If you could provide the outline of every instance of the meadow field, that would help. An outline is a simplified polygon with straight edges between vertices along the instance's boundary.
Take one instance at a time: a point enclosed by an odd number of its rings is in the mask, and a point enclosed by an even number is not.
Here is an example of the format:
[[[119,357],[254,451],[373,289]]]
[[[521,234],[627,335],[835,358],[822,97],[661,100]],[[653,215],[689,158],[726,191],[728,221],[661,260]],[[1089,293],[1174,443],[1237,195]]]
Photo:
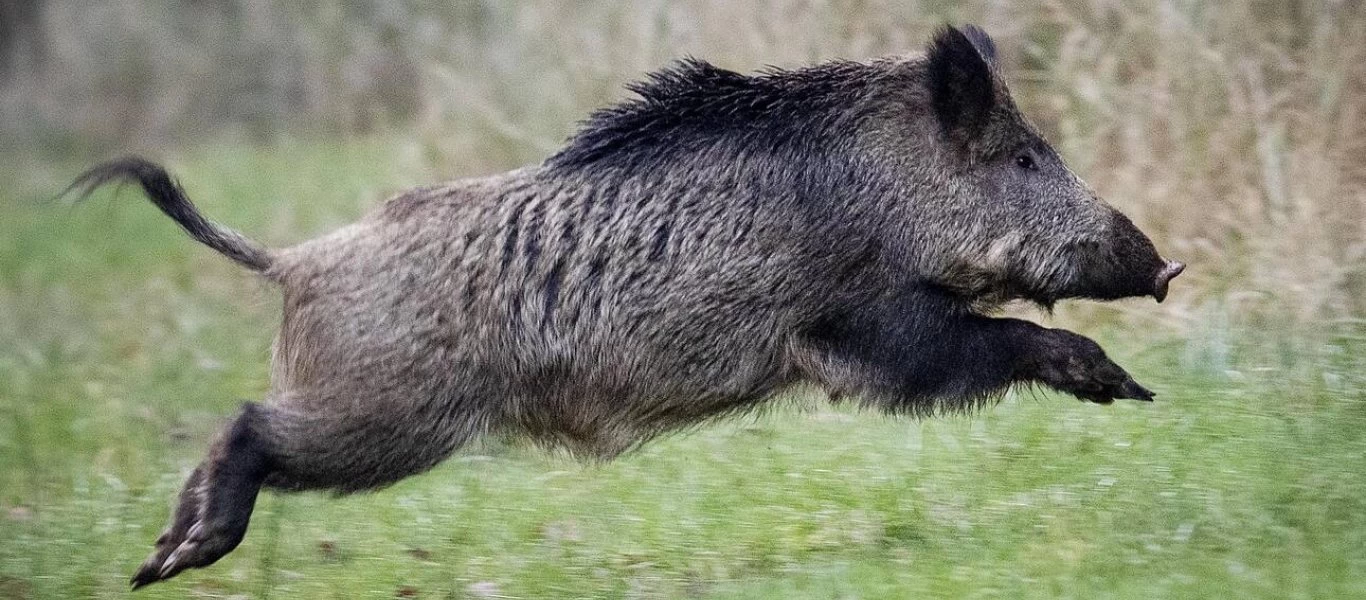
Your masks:
[[[167,520],[173,496],[216,432],[243,401],[262,398],[279,307],[277,291],[187,238],[134,189],[103,190],[79,206],[50,199],[93,160],[136,151],[167,163],[207,215],[278,247],[345,225],[406,186],[509,169],[545,157],[590,109],[623,96],[622,83],[689,53],[738,70],[917,51],[940,22],[979,22],[997,37],[1017,98],[1081,175],[1153,236],[1163,251],[1190,264],[1166,302],[1070,303],[1050,315],[1020,309],[1021,316],[1091,335],[1158,398],[1103,407],[1027,390],[977,414],[923,420],[893,419],[797,395],[766,412],[666,438],[608,464],[586,464],[512,440],[488,440],[424,475],[362,497],[263,494],[243,546],[216,565],[137,592],[143,598],[1362,598],[1366,592],[1366,12],[1361,1],[1275,2],[1051,0],[1035,4],[842,1],[425,3],[319,2],[312,9],[245,1],[199,17],[149,1],[45,7],[43,55],[0,75],[0,599],[127,597],[127,581]]]

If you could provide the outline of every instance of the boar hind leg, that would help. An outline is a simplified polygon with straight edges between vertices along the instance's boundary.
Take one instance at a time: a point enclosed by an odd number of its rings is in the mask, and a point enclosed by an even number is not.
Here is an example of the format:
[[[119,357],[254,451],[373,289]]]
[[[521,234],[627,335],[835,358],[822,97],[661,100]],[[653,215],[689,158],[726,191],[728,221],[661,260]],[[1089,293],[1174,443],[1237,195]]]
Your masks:
[[[430,415],[420,410],[408,420],[394,419],[392,412],[338,409],[345,402],[309,401],[288,396],[266,405],[248,404],[215,443],[205,461],[198,466],[186,482],[170,525],[156,542],[155,550],[132,578],[134,588],[172,577],[185,569],[207,566],[233,550],[244,538],[257,494],[264,487],[285,491],[326,489],[342,493],[378,488],[439,464],[480,428],[481,421],[471,418],[455,421],[437,405]]]
[[[235,548],[244,536],[258,492],[269,468],[270,456],[262,434],[263,411],[258,405],[249,403],[219,437],[206,459],[192,473],[185,484],[171,523],[158,539],[153,552],[130,580],[134,589],[172,577],[185,569],[209,565]]]
[[[348,397],[338,397],[319,403],[306,405],[287,402],[271,407],[272,446],[276,451],[271,470],[262,484],[267,488],[281,491],[326,490],[341,494],[377,489],[431,468],[443,461],[483,428],[484,420],[474,416],[478,408],[448,398],[426,405],[405,404],[398,398],[375,397],[360,406]]]

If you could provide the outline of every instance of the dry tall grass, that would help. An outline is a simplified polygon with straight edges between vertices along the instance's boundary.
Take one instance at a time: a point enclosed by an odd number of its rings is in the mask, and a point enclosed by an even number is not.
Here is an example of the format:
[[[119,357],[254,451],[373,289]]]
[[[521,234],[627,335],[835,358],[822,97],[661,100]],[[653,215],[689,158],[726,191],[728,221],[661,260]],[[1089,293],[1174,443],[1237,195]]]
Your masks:
[[[100,4],[48,3],[44,12],[42,61],[12,72],[0,93],[3,134],[57,152],[92,152],[189,142],[226,127],[268,136],[280,130],[351,134],[398,128],[415,168],[453,176],[506,168],[542,157],[591,109],[622,95],[621,84],[682,55],[696,55],[738,70],[917,51],[941,22],[979,22],[997,37],[1017,96],[1081,174],[1192,267],[1161,312],[1142,307],[1177,324],[1216,324],[1220,327],[1332,328],[1366,315],[1366,9],[1361,1],[1176,0],[1136,3],[1113,0],[1047,0],[1037,3],[868,0],[776,0],[741,2],[694,0],[402,3],[337,1],[299,5],[247,0],[224,3],[142,1]]]

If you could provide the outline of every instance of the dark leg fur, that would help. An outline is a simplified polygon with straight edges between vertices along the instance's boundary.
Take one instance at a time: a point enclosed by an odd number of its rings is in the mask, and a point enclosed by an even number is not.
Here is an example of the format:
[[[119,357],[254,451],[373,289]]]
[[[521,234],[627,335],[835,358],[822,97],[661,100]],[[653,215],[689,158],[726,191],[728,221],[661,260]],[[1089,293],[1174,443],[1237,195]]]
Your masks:
[[[279,405],[248,404],[212,447],[208,457],[191,475],[181,493],[172,522],[156,542],[156,548],[131,579],[134,589],[172,577],[186,569],[208,566],[236,548],[245,535],[258,492],[263,486],[280,491],[329,489],[342,493],[378,488],[438,464],[468,438],[473,425],[464,428],[450,427],[433,417],[401,429],[384,419],[367,420],[365,416],[338,412],[289,410]]]
[[[1018,357],[1016,370],[1019,376],[1028,380],[1040,382],[1081,399],[1107,405],[1116,399],[1131,399],[1151,401],[1155,395],[1136,382],[1120,367],[1111,361],[1097,343],[1085,337],[1065,330],[1037,328],[1032,334],[1022,338],[1024,352]]]
[[[931,412],[939,408],[966,406],[999,393],[1012,384],[1038,382],[1080,398],[1106,404],[1117,398],[1151,399],[1152,395],[1107,358],[1096,342],[1071,332],[1044,328],[1023,320],[984,317],[973,313],[951,298],[927,289],[819,323],[808,332],[798,359],[812,377],[838,395],[853,392],[894,411]]]
[[[179,497],[179,503],[171,524],[156,542],[156,548],[131,579],[133,589],[169,578],[188,568],[202,567],[211,564],[235,548],[244,537],[258,492],[269,468],[269,455],[261,434],[260,407],[248,403],[214,446],[208,458],[192,473]]]
[[[384,401],[375,401],[374,411],[309,410],[291,406],[266,407],[270,410],[271,442],[279,455],[263,485],[274,490],[289,491],[326,489],[341,494],[378,489],[431,468],[443,461],[468,440],[478,428],[471,422],[459,423],[451,421],[458,411],[446,415],[436,411],[414,410],[401,420],[392,419],[384,407],[395,405]],[[334,404],[338,405],[349,399],[339,398]]]

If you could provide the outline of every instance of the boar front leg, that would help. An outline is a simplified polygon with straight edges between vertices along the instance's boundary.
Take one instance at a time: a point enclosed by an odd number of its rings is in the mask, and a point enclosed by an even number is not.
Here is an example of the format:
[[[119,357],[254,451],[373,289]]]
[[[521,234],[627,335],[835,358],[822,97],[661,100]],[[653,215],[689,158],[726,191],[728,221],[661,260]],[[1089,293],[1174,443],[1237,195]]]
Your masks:
[[[833,396],[854,395],[894,411],[925,412],[939,408],[970,405],[996,395],[1014,384],[1040,383],[1082,399],[1104,404],[1123,397],[1150,401],[1153,394],[1138,384],[1092,340],[1065,330],[1045,328],[1023,320],[987,317],[972,313],[952,298],[927,291],[825,319],[807,331],[795,345],[794,362],[812,379],[830,390]]]
[[[1025,323],[1033,328],[1020,328],[1028,332],[1020,341],[1020,353],[1015,360],[1016,377],[1026,381],[1036,381],[1081,399],[1107,405],[1116,399],[1153,400],[1154,394],[1139,384],[1123,369],[1109,359],[1099,345],[1089,338],[1061,329],[1049,329]]]

